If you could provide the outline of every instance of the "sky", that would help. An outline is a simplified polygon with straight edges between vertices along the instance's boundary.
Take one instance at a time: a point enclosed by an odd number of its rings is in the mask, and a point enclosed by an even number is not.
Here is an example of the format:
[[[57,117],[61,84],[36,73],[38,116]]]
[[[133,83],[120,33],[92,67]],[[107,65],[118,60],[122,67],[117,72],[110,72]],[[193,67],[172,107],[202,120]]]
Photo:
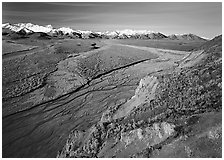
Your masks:
[[[2,23],[25,23],[29,22],[34,24],[45,25],[51,24],[54,28],[63,27],[70,27],[74,29],[98,31],[107,31],[127,29],[144,30],[150,30],[163,33],[167,35],[174,34],[192,33],[207,38],[212,38],[222,33],[222,2],[162,2],[158,3],[154,2],[107,2],[69,2],[33,2],[29,3],[21,2],[2,2]]]

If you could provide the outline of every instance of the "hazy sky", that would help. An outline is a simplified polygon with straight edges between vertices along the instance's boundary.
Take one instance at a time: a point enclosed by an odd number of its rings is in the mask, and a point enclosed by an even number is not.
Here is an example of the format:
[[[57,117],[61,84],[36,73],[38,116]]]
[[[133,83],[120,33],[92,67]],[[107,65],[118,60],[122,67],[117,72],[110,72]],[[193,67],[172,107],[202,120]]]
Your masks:
[[[144,29],[156,31],[169,35],[172,34],[192,33],[204,37],[211,38],[222,33],[222,6],[221,2],[212,3],[212,2],[203,3],[187,2],[183,3],[171,2],[165,2],[159,3],[151,2],[137,3],[131,2],[129,3],[125,2],[121,3],[117,2],[109,3],[92,2],[78,3],[55,3],[51,2],[40,3],[34,2],[28,3],[16,2],[4,2],[2,5],[2,23],[10,22],[8,23],[30,22],[35,24],[44,25],[51,24],[55,27],[70,27],[74,29],[100,31],[126,29]]]

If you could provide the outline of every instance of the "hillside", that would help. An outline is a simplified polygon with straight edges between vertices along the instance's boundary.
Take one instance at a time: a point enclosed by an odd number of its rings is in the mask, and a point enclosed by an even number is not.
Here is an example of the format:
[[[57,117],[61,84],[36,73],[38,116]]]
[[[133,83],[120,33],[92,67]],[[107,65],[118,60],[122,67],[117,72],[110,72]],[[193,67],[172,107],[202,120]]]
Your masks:
[[[136,89],[133,97],[121,105],[111,106],[103,115],[99,121],[86,131],[74,130],[71,132],[63,149],[58,153],[58,157],[96,157],[107,158],[111,157],[122,158],[126,157],[145,158],[171,157],[188,158],[209,158],[222,157],[222,86],[222,37],[221,35],[209,41],[193,51],[187,56],[178,62],[174,70],[164,70],[149,75],[142,79]],[[199,56],[190,57],[195,54]]]

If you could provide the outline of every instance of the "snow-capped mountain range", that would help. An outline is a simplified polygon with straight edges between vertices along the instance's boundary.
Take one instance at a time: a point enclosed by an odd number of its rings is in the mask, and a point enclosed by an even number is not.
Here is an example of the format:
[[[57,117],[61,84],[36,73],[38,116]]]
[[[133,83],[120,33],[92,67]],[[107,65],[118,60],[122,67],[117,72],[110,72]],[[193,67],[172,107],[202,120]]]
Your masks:
[[[13,32],[18,32],[22,33],[31,34],[35,32],[40,32],[45,33],[51,36],[56,36],[60,35],[63,36],[63,35],[81,38],[111,38],[126,39],[130,38],[141,39],[159,39],[168,38],[172,40],[176,40],[180,39],[180,40],[184,39],[189,40],[206,40],[202,38],[193,34],[187,34],[179,35],[175,34],[167,36],[161,33],[147,30],[133,30],[129,29],[112,31],[100,32],[85,31],[79,30],[74,30],[68,27],[62,27],[57,29],[52,27],[52,25],[50,25],[42,26],[30,23],[20,23],[16,24],[4,23],[6,24],[2,24],[2,29],[7,29]]]

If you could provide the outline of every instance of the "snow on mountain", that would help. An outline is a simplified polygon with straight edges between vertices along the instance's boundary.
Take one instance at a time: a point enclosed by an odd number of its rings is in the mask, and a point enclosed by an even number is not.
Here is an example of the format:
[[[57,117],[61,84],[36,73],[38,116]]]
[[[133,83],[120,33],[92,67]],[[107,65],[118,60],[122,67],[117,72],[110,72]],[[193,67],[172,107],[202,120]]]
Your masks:
[[[60,31],[62,31],[64,35],[65,34],[71,34],[75,31],[74,30],[68,27],[62,27],[58,29],[55,30]]]
[[[30,23],[23,23],[13,24],[13,25],[8,23],[7,24],[3,24],[2,28],[7,28],[13,31],[17,32],[21,30],[22,29],[26,29],[30,30],[34,32],[43,32],[47,33],[51,31],[54,28],[50,25],[48,25],[44,27],[45,26],[41,26]]]
[[[90,34],[94,33],[91,31],[87,31],[77,30],[74,32],[76,32],[82,35],[82,38],[86,39],[89,38]]]
[[[93,31],[88,31],[76,30],[76,32],[84,34],[91,34],[92,32]]]
[[[147,35],[145,34],[155,33],[153,31],[143,30],[136,30],[126,29],[124,30],[118,30],[116,31],[120,34],[118,35],[124,35],[122,34],[129,35],[144,34]]]
[[[102,33],[104,32],[102,32],[98,31],[94,33],[101,35],[104,34]]]
[[[201,38],[202,38],[206,40],[211,40],[211,38],[209,38],[201,36]]]
[[[24,28],[21,29],[17,32],[23,32],[25,34],[29,34],[35,32],[29,29],[24,27]]]
[[[145,35],[149,34],[154,33],[153,31],[143,30],[137,30],[126,29],[122,30],[110,31],[102,32],[102,34],[110,37],[120,37],[120,38],[124,36],[124,35],[128,37],[132,36],[141,35]]]
[[[50,28],[48,29],[53,29],[53,26],[51,25],[47,25],[44,27]]]
[[[52,30],[52,26],[50,25],[44,26],[46,27],[42,26],[41,26],[29,23],[23,24],[25,23],[19,23],[18,25],[21,27],[27,28],[33,31],[34,32],[42,32],[46,33],[51,31]]]
[[[115,31],[110,31],[112,32],[108,31],[105,31],[107,32],[103,32],[104,35],[111,36],[113,37],[118,35],[119,33]]]
[[[13,31],[17,32],[23,28],[17,25],[12,25],[8,23],[5,24],[4,25],[3,23],[2,28],[9,29]]]
[[[2,28],[6,28],[4,27],[11,25],[8,23],[4,23],[6,24],[2,24]]]

